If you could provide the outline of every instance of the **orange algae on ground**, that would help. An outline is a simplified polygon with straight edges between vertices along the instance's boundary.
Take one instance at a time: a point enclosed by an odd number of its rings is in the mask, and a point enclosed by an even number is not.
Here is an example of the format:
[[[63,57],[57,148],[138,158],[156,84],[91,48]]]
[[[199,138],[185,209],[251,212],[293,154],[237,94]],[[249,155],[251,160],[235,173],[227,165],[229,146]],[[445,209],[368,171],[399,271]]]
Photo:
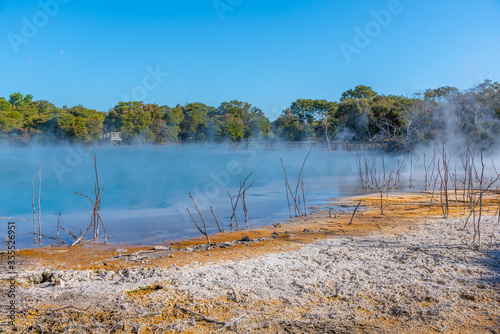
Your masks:
[[[392,316],[383,315],[373,312],[377,302],[368,295],[359,297],[363,301],[311,293],[309,305],[295,304],[283,299],[250,299],[237,293],[221,297],[199,300],[177,289],[167,281],[132,289],[124,293],[124,302],[134,306],[129,308],[111,307],[90,311],[78,308],[60,309],[61,305],[50,303],[40,305],[20,315],[18,328],[28,328],[34,324],[58,332],[66,330],[71,322],[75,322],[75,328],[84,331],[97,323],[115,333],[126,333],[130,332],[151,333],[156,331],[192,333],[237,332],[247,327],[247,332],[279,332],[302,333],[345,332],[360,333],[439,332],[462,333],[488,329],[499,330],[498,313],[470,313],[466,318],[425,322],[409,316],[404,309],[394,311]],[[128,268],[163,268],[192,266],[193,262],[200,266],[261,257],[268,254],[298,250],[307,245],[321,240],[347,236],[358,237],[376,234],[387,235],[401,234],[416,228],[428,218],[442,218],[439,197],[424,193],[393,194],[384,200],[384,215],[380,215],[380,198],[378,194],[341,199],[332,204],[336,209],[336,213],[330,213],[327,207],[314,207],[314,213],[306,217],[298,217],[288,222],[255,229],[212,235],[213,247],[189,252],[178,251],[166,256],[134,262],[127,260],[127,255],[148,253],[154,246],[120,246],[124,251],[111,247],[105,250],[101,247],[45,248],[19,251],[18,255],[26,268],[44,267],[48,270],[58,269],[69,270],[120,270]],[[311,320],[310,315],[320,305],[345,305],[353,302],[352,312],[363,321],[343,323],[332,320]],[[177,242],[170,245],[175,250],[191,248],[204,244],[204,237]],[[469,213],[458,199],[450,208],[450,217],[466,217]],[[471,296],[470,303],[481,302],[499,306],[500,297],[485,296]],[[235,244],[228,247],[222,247],[226,243],[244,238],[261,239],[257,242]],[[352,223],[348,225],[354,207],[360,198],[363,202]],[[421,301],[420,306],[428,309],[436,306],[437,301],[430,299]],[[60,324],[43,320],[49,316],[60,320]],[[178,309],[176,305],[189,309],[192,313]],[[492,199],[493,206],[498,206],[498,200]],[[137,309],[145,310],[142,314],[137,314]],[[430,206],[431,196],[434,204]]]

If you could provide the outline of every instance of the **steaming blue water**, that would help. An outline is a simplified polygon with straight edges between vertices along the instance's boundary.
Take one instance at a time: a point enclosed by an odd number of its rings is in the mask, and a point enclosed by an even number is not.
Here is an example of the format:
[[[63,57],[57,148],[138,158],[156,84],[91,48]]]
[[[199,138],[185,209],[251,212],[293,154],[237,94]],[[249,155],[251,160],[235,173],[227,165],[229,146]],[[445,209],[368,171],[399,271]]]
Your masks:
[[[292,185],[295,181],[307,151],[229,151],[226,145],[185,145],[179,146],[102,147],[98,155],[100,184],[105,187],[102,203],[101,214],[112,243],[153,243],[197,236],[198,232],[189,219],[186,208],[196,213],[188,194],[192,192],[210,227],[210,232],[217,232],[210,210],[211,205],[220,221],[228,225],[231,208],[227,190],[235,197],[239,187],[239,182],[252,172],[251,180],[255,180],[255,184],[247,193],[250,226],[269,225],[289,217],[280,158],[283,158]],[[31,189],[31,172],[35,178],[35,203],[38,189],[38,162],[42,158],[42,233],[51,236],[56,236],[57,212],[62,211],[61,225],[68,229],[85,230],[89,223],[92,205],[88,200],[75,194],[76,191],[93,197],[95,177],[92,158],[87,148],[67,146],[16,148],[0,146],[0,189],[1,193],[0,216],[15,216],[32,220]],[[336,153],[313,150],[303,172],[305,183],[307,205],[325,204],[329,198],[354,194],[355,186],[349,166],[354,167],[354,153]],[[25,234],[33,231],[32,222],[18,221],[17,247],[32,247],[34,236]],[[0,237],[4,240],[7,229],[7,220],[0,220]],[[243,214],[240,206],[237,211],[240,222],[243,222]],[[70,241],[62,231],[61,236]],[[46,239],[45,246],[51,242]]]

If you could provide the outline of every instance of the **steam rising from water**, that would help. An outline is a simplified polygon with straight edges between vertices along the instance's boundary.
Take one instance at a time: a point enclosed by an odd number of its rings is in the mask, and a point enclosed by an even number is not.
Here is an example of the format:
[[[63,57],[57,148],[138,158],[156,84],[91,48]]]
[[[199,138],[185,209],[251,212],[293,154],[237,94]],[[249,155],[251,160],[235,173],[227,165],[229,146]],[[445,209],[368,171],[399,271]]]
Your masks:
[[[251,180],[255,180],[255,184],[247,193],[250,226],[269,225],[289,217],[280,158],[283,159],[292,188],[308,150],[256,150],[230,151],[227,145],[193,145],[114,147],[102,147],[98,155],[98,168],[101,187],[105,186],[101,209],[101,214],[113,243],[153,243],[197,236],[198,232],[190,220],[185,208],[196,214],[189,195],[191,191],[208,224],[210,233],[218,232],[209,208],[212,206],[219,220],[228,225],[231,209],[227,191],[233,196],[237,194],[240,180],[244,180],[252,171]],[[93,197],[95,178],[93,160],[87,148],[78,146],[43,146],[17,147],[1,146],[0,189],[2,196],[0,207],[0,216],[15,216],[32,220],[31,191],[31,172],[35,177],[35,203],[37,194],[37,172],[39,159],[42,158],[42,231],[44,235],[55,236],[58,210],[62,211],[61,225],[77,233],[86,229],[90,221],[92,206],[88,200],[75,194],[76,191]],[[355,152],[330,152],[313,149],[303,171],[307,205],[325,204],[333,197],[360,194],[359,185],[353,176],[356,171]],[[422,190],[422,181],[425,170],[423,156],[425,151],[427,166],[434,155],[434,147],[421,147],[414,150],[412,174],[415,190]],[[402,189],[410,179],[410,155],[386,155],[384,160],[387,174],[393,171],[393,181],[399,164],[404,161],[400,176]],[[32,247],[33,236],[25,234],[34,231],[32,222],[18,221],[18,247]],[[451,159],[449,164],[450,172],[462,172],[460,155],[464,150],[452,150],[453,146],[446,146],[447,154]],[[487,175],[494,175],[492,161],[498,160],[497,155],[491,154],[484,157],[487,168]],[[382,171],[382,151],[365,153],[371,160],[376,156],[378,172]],[[0,223],[0,238],[5,239],[7,221],[3,219]],[[436,144],[436,159],[440,159],[441,146]],[[243,221],[242,208],[238,207],[239,220]],[[496,161],[495,165],[500,168],[500,162]],[[43,245],[51,243],[47,239]]]
[[[307,150],[283,151],[250,150],[240,151],[230,151],[227,145],[208,145],[145,146],[137,147],[102,147],[98,155],[98,168],[101,187],[105,186],[102,202],[101,213],[112,242],[134,242],[150,243],[195,236],[197,232],[187,216],[186,207],[196,213],[188,194],[192,193],[210,226],[211,232],[217,232],[210,210],[211,205],[219,219],[228,224],[231,209],[227,189],[234,197],[238,190],[240,182],[252,171],[251,179],[256,181],[247,194],[250,226],[271,224],[289,217],[285,194],[284,179],[279,157],[283,159],[291,183],[295,182]],[[31,172],[35,174],[35,203],[37,191],[37,172],[39,159],[42,158],[42,233],[51,236],[55,236],[58,210],[62,211],[61,225],[67,228],[74,227],[74,231],[85,230],[90,220],[92,206],[88,200],[75,194],[76,191],[93,197],[95,180],[93,161],[87,148],[76,146],[45,146],[15,147],[2,146],[0,150],[2,158],[0,166],[0,184],[3,200],[0,204],[0,216],[13,216],[32,219],[31,193]],[[306,200],[308,205],[323,204],[330,198],[354,193],[356,185],[349,168],[354,162],[352,153],[335,153],[313,150],[304,169]],[[19,221],[18,240],[22,247],[31,247],[32,236],[24,234],[32,231],[33,223]],[[238,208],[239,218],[243,220],[241,208]],[[0,232],[0,237],[6,233],[6,228]],[[8,222],[2,220],[2,226]]]

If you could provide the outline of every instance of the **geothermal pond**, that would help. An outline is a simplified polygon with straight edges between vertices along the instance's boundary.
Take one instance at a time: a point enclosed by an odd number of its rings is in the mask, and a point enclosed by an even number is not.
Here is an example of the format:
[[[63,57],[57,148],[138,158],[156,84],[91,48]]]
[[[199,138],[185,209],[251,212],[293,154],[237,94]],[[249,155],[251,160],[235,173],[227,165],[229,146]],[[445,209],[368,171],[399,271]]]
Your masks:
[[[101,147],[98,156],[98,168],[101,187],[105,186],[101,207],[101,216],[106,226],[110,243],[151,244],[193,237],[199,235],[186,210],[196,213],[188,192],[193,194],[208,224],[210,233],[217,233],[217,228],[210,210],[211,205],[219,220],[229,228],[229,218],[232,212],[227,190],[234,196],[238,193],[240,179],[244,180],[249,173],[253,173],[249,180],[255,182],[246,195],[250,227],[269,225],[289,218],[284,182],[284,177],[280,162],[282,157],[291,183],[296,185],[298,173],[308,150],[258,150],[230,151],[227,145],[175,145],[165,146]],[[76,234],[86,229],[90,221],[92,205],[89,201],[75,192],[94,197],[95,176],[92,157],[86,147],[63,146],[0,147],[0,190],[2,194],[0,205],[0,217],[18,217],[32,220],[32,172],[35,180],[35,206],[37,206],[39,160],[42,160],[41,220],[43,234],[55,237],[59,210],[61,210],[61,225]],[[355,194],[359,191],[350,169],[355,169],[355,153],[329,152],[313,149],[303,171],[307,206],[326,204],[330,198]],[[25,248],[33,246],[32,222],[17,220],[16,248]],[[4,240],[7,233],[7,220],[0,220],[0,237]],[[240,223],[244,222],[243,210],[239,205],[237,212]],[[73,240],[61,230],[61,237],[67,241]],[[50,239],[45,239],[44,246],[53,243]]]

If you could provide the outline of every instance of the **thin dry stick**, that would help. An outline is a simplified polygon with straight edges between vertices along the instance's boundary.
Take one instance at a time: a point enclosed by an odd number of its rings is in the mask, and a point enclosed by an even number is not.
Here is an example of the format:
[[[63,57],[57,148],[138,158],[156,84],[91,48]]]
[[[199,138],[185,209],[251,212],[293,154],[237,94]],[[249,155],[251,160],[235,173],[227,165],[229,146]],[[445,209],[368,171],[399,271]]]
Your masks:
[[[21,220],[30,222],[30,220],[28,219],[17,217],[0,217],[0,219],[7,220]]]
[[[97,154],[99,153],[99,149],[97,150],[95,154],[94,155],[91,148],[89,144],[89,149],[91,153],[92,157],[94,161],[94,165],[96,181],[95,186],[95,196],[96,198],[94,208],[94,238],[98,237],[99,235],[99,221],[97,215],[97,214],[100,209],[100,203],[101,193],[100,195],[101,190],[99,185],[99,181],[97,163]],[[105,240],[107,239],[106,237]]]
[[[205,225],[206,225],[203,217],[193,197],[191,193],[189,193],[190,196],[202,220],[204,226]]]
[[[497,212],[494,214],[498,215],[498,217],[497,222],[500,223],[500,200],[499,202],[499,206]]]
[[[104,243],[107,244],[107,238],[108,240],[107,233],[107,232],[104,224],[100,215],[100,213],[98,210],[97,213],[100,223],[101,221],[101,226],[103,227],[104,233],[104,239],[105,237]],[[104,186],[103,189],[104,191]]]
[[[470,219],[473,215],[474,213],[475,215],[475,209],[479,202],[479,199],[475,201],[470,211],[469,215],[464,224],[463,228],[464,230],[467,226]]]
[[[470,149],[470,144],[469,146],[468,144],[467,149],[465,154],[461,154],[460,159],[461,157],[462,166],[464,170],[463,185],[462,201],[463,201],[464,210],[466,210],[466,193],[468,182],[469,161],[470,161],[469,155]]]
[[[448,190],[449,170],[449,166],[448,168],[449,163],[449,159],[447,159],[447,156],[445,150],[444,141],[443,144],[443,149],[442,153],[443,163],[443,170],[444,176],[443,174],[444,184],[445,204],[445,218],[448,218],[449,214],[449,203]]]
[[[174,307],[174,309],[178,309],[182,311],[199,317],[203,320],[207,322],[213,323],[221,325],[225,325],[227,323],[225,322],[216,320],[209,318],[204,315],[186,308],[180,306],[176,304]]]
[[[361,165],[361,158],[356,148],[355,154],[356,158],[356,163],[357,173],[353,173],[355,172],[349,167],[350,171],[361,186],[364,192],[365,190],[365,183],[363,177],[363,173]]]
[[[386,191],[386,195],[385,206],[386,208],[388,204],[389,192],[390,188],[389,185],[392,179],[392,175],[393,173],[391,170],[391,174],[390,172],[389,177],[387,182]]]
[[[238,196],[236,196],[236,200],[234,206],[232,208],[233,211],[231,216],[230,219],[230,220],[232,226],[232,221],[234,218],[236,228],[239,228],[239,223],[237,219],[236,211],[238,203],[240,198],[240,194],[238,192]],[[232,197],[233,199],[235,198],[233,197]],[[232,200],[231,201],[232,203]]]
[[[413,176],[412,178],[413,170],[413,148],[410,148],[410,170],[409,185],[409,189],[412,189],[413,187]]]
[[[195,225],[200,232],[202,234],[206,236],[208,244],[209,242],[210,244],[209,238],[205,231],[202,230],[199,226],[196,220],[191,213],[187,207],[187,212],[188,212],[192,219],[195,224]]]
[[[39,240],[38,240],[40,247],[42,242],[41,232],[42,234],[41,227],[41,162],[42,160],[40,159],[39,167],[38,172],[39,183],[38,196],[38,226]]]
[[[363,200],[360,200],[354,210],[350,221],[348,225],[352,225],[352,224],[355,214],[357,211],[362,201]]]
[[[245,187],[246,180],[249,178],[247,177],[243,183],[242,186],[243,186],[242,197],[242,203],[245,219],[245,228],[248,228],[248,212],[246,204],[246,191],[251,187],[252,187],[255,181],[251,181],[253,182],[247,187]],[[252,173],[249,175],[250,176]]]
[[[84,239],[85,234],[89,231],[92,226],[92,224],[90,224],[86,231],[83,233],[81,233],[80,238],[79,236],[73,244],[72,243],[70,247],[72,247],[80,243],[81,243],[82,239],[83,241]],[[97,239],[98,238],[93,238],[92,241]]]
[[[477,222],[477,230],[475,227],[475,231],[477,231],[477,245],[479,248],[481,245],[481,231],[480,226],[482,215],[483,190],[483,186],[484,174],[485,165],[483,161],[483,153],[481,150],[481,174],[479,178],[479,214]],[[476,233],[474,233],[473,240],[475,240],[476,238]],[[476,173],[476,178],[477,176],[477,171]]]
[[[379,188],[381,189],[380,194],[380,205],[381,215],[384,215],[383,206],[383,188]]]
[[[377,185],[378,182],[377,177],[377,168],[378,146],[374,154],[372,154],[370,158],[366,157],[365,158],[365,167],[367,180],[366,183],[368,187],[368,176],[370,176],[371,182],[369,186],[370,189],[374,189]],[[371,161],[371,167],[370,164],[370,159]]]
[[[54,240],[57,240],[57,238],[52,237],[44,235],[41,235],[42,237]],[[36,233],[35,232],[35,236],[40,236],[40,234]],[[58,241],[59,244],[59,242],[65,244],[63,243],[67,243],[64,241]],[[29,234],[34,234],[30,232],[31,233],[26,233]]]
[[[384,152],[382,156],[382,160],[383,176],[383,183],[385,186],[386,182],[386,175],[385,160],[385,156],[386,152],[385,151],[385,146],[384,148]]]
[[[247,314],[242,314],[242,315],[235,318],[231,319],[225,323],[225,325],[220,328],[216,333],[218,333],[220,332],[232,324],[236,323],[239,320],[247,316]]]
[[[458,197],[457,180],[457,176],[458,178],[456,163],[455,165],[455,170],[453,178],[454,188],[455,198],[456,206],[458,209]]]
[[[288,192],[288,189],[286,181],[285,182],[285,186],[286,194],[287,202],[289,210],[290,218],[292,218],[292,216],[290,204]]]
[[[86,195],[76,192],[74,193],[88,199],[92,204],[94,208],[92,218],[91,216],[91,221],[89,226],[84,234],[82,234],[80,238],[83,239],[84,235],[89,231],[91,227],[94,227],[95,229],[95,219],[102,220],[100,217],[99,212],[95,210],[95,206],[96,206],[95,202],[89,197]],[[92,238],[94,239],[98,238],[96,237]],[[97,218],[94,217],[96,216]],[[64,230],[62,227],[61,228]]]
[[[34,177],[33,173],[31,173],[32,177],[32,200],[33,218],[33,227],[34,243],[35,248],[37,243],[36,228],[36,212],[34,198]]]
[[[441,173],[440,161],[438,161],[438,174],[441,180],[439,192],[440,198],[440,206],[443,213],[444,218],[448,218],[446,216],[446,211],[444,206],[443,205],[443,190],[444,182],[443,177]]]
[[[295,190],[295,196],[293,197],[297,198],[298,189],[300,182],[301,184],[301,179],[302,179],[303,182],[303,178],[301,178],[302,174],[304,167],[309,156],[312,150],[313,146],[312,145],[309,151],[304,160],[302,165],[298,176],[298,181]],[[302,210],[300,210],[301,216],[302,214]],[[305,216],[307,216],[307,212],[305,212]],[[304,208],[305,206],[305,200],[304,202]],[[299,207],[300,209],[300,204]],[[300,202],[300,199],[299,200]]]
[[[284,161],[280,158],[282,168],[284,172],[285,180],[285,185],[287,192],[287,200],[288,198],[288,191],[294,202],[295,217],[296,216],[298,216],[298,210],[300,210],[300,209],[297,205],[297,199],[295,198],[289,183],[287,177],[286,169],[285,168],[283,162]],[[290,206],[289,204],[289,208],[290,210]],[[291,213],[290,216],[292,217]]]
[[[469,154],[470,160],[468,174],[468,187],[467,192],[468,190],[469,205],[470,209],[472,206],[473,200],[475,196],[474,190],[474,186],[473,169],[475,169],[475,160],[474,162],[475,151],[472,151],[469,146],[468,151],[469,149]]]
[[[205,233],[200,227],[198,224],[198,222],[194,218],[191,212],[190,210],[189,212],[189,208],[186,208],[187,211],[191,217],[191,218],[196,226],[197,229],[198,227],[198,232],[199,230],[201,234],[205,235]]]
[[[500,179],[500,174],[496,168],[494,162],[492,162],[493,166],[494,169],[497,175],[497,179]],[[499,202],[498,211],[498,223],[500,223],[500,200],[497,202]]]
[[[189,193],[189,195],[191,198],[201,218],[204,228],[204,232],[202,232],[206,237],[207,239],[207,243],[210,244],[210,241],[205,221],[191,193]],[[196,224],[198,228],[201,232],[201,229],[198,226],[198,224]],[[193,219],[192,215],[191,216]],[[194,222],[196,223],[196,221]],[[189,210],[188,211],[189,213]]]
[[[90,229],[93,226],[92,221],[87,228],[85,232],[82,233],[80,230],[80,236],[78,237],[66,229],[61,226],[60,225],[60,229],[61,229],[67,233],[75,239],[75,243],[74,241],[69,247],[72,247],[77,244],[81,242],[86,234]]]
[[[242,204],[244,213],[245,221],[245,228],[248,228],[248,212],[246,204],[246,192],[244,189],[242,196]]]
[[[224,227],[223,222],[221,226],[213,210],[212,206],[211,205],[210,209],[215,220],[218,228],[219,230],[219,232],[224,232]],[[222,229],[221,228],[222,225]]]
[[[233,229],[233,217],[235,209],[233,208],[235,208],[233,204],[234,197],[230,195],[229,190],[227,192],[231,202],[231,209],[233,210],[233,214],[230,219],[230,228],[232,232]]]
[[[103,221],[100,215],[100,206],[102,199],[103,194],[105,187],[101,189],[99,183],[98,169],[97,160],[97,156],[99,152],[99,149],[94,153],[89,143],[88,147],[94,162],[95,179],[96,179],[94,188],[95,192],[95,198],[94,200],[87,196],[80,193],[76,192],[75,193],[88,199],[92,203],[93,207],[91,221],[91,225],[93,228],[93,240],[98,240],[99,236],[99,226],[102,226],[104,231],[104,243],[107,243],[107,232]],[[83,239],[84,234],[81,238]]]
[[[307,210],[305,198],[304,184],[304,180],[302,175],[301,185],[303,200],[304,208],[305,212],[305,216],[307,216]]]
[[[433,186],[432,193],[429,205],[429,210],[427,216],[428,219],[430,215],[430,214],[432,210],[432,206],[435,193],[436,183],[437,185],[437,179],[438,175],[436,175]]]
[[[63,227],[61,225],[60,228],[61,229],[67,233],[75,239],[77,239],[79,238],[72,233]]]
[[[59,246],[59,234],[60,222],[61,214],[61,210],[59,210],[58,222],[57,227],[57,246]]]
[[[489,213],[494,200],[495,200],[496,194],[498,191],[498,186],[496,187],[490,202],[487,212]]]
[[[423,153],[423,158],[424,174],[423,187],[424,191],[427,191],[427,187],[428,173],[426,161],[426,152]]]
[[[471,204],[470,213],[464,225],[463,230],[467,227],[468,222],[472,216],[473,217],[474,231],[473,244],[475,241],[477,235],[478,238],[478,242],[477,246],[480,247],[480,226],[482,214],[482,203],[484,194],[489,191],[492,186],[500,179],[500,175],[497,171],[493,162],[493,167],[497,174],[496,178],[492,178],[488,184],[483,187],[484,183],[484,173],[485,165],[483,159],[482,152],[481,155],[481,174],[479,174],[473,161],[471,166],[472,166],[474,170],[474,177],[478,180],[479,186],[479,195],[478,199]],[[478,220],[477,223],[475,219],[476,213],[476,206],[479,205]]]
[[[401,164],[399,164],[399,159],[398,162],[398,171],[397,169],[395,184],[397,188],[399,188],[400,182],[400,173],[403,166],[405,162],[405,160],[404,158],[401,162]]]
[[[245,187],[246,182],[248,179],[252,174],[252,171],[245,179],[242,183],[240,179],[240,186],[237,197],[233,207],[233,197],[230,196],[229,192],[228,190],[228,195],[231,199],[232,213],[230,220],[231,226],[233,217],[235,219],[236,227],[239,228],[239,224],[237,219],[236,212],[237,206],[240,200],[241,197],[242,199],[242,203],[244,211],[246,210],[246,203],[243,203],[243,197],[242,197],[246,191],[247,190],[252,186],[255,181],[254,181],[247,187]],[[246,217],[245,225],[247,228],[248,219],[247,221],[248,217],[246,213]]]

